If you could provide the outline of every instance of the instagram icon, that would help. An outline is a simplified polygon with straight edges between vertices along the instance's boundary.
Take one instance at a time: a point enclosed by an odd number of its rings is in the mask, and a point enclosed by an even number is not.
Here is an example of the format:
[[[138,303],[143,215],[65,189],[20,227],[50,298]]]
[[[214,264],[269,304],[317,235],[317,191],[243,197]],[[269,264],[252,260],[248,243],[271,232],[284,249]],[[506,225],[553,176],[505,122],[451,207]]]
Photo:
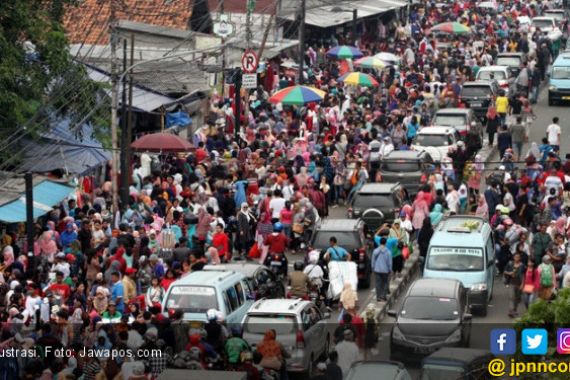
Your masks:
[[[557,331],[557,352],[560,354],[570,354],[570,329],[566,328],[559,328]]]

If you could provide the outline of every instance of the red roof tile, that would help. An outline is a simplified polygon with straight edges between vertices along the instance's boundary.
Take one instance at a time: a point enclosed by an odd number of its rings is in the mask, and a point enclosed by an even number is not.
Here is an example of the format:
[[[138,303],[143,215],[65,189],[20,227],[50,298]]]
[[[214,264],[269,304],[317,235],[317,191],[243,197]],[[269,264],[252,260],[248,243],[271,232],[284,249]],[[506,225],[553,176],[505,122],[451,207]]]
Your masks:
[[[116,15],[118,20],[125,20],[184,30],[188,29],[188,23],[191,13],[193,0],[84,0],[77,5],[68,7],[63,21],[70,43],[101,44],[108,44],[109,34],[108,30],[110,14],[110,2],[115,1],[118,9]],[[224,12],[246,13],[246,0],[224,0]],[[259,13],[271,13],[273,3],[278,0],[257,0],[255,11]],[[208,0],[210,12],[219,11],[219,0]]]

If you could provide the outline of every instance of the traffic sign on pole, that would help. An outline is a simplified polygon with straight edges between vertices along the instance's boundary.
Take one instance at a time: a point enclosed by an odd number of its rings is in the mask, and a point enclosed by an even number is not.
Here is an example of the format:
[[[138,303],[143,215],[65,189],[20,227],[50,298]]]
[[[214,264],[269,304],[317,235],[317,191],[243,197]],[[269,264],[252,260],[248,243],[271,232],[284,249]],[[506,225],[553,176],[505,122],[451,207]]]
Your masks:
[[[230,22],[228,16],[224,14],[220,15],[218,21],[214,23],[213,28],[214,34],[215,34],[220,37],[225,38],[233,34],[235,29],[234,24]]]
[[[257,88],[257,74],[253,73],[255,74],[243,74],[242,77],[242,87],[245,88],[249,89],[253,89]]]
[[[255,73],[257,69],[259,61],[258,58],[257,54],[251,49],[247,49],[242,56],[241,62],[242,64],[242,69],[244,73]]]

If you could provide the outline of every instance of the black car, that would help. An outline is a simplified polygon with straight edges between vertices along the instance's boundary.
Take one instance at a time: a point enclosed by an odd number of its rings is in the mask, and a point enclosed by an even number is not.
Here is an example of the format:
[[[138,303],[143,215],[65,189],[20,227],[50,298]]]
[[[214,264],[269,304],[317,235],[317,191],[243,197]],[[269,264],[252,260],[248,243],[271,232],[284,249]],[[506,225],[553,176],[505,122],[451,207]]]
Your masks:
[[[369,231],[374,232],[384,223],[392,223],[398,216],[402,205],[401,192],[401,187],[399,183],[369,183],[364,185],[354,196],[348,209],[348,217],[354,219],[361,218]]]
[[[399,311],[389,310],[387,314],[396,318],[390,337],[391,360],[412,360],[421,358],[432,353],[442,347],[468,347],[470,338],[472,315],[468,313],[469,307],[467,299],[467,292],[459,280],[447,279],[430,279],[424,278],[415,281],[410,287],[400,307]]]
[[[445,379],[470,380],[485,379],[491,379],[492,377],[488,371],[489,362],[495,358],[491,352],[479,349],[463,348],[450,348],[446,347],[440,349],[427,357],[423,359],[422,363],[420,380]]]
[[[527,57],[525,53],[521,52],[507,52],[503,53],[499,53],[495,60],[495,65],[507,66],[510,68],[515,78],[517,77],[521,69],[521,65],[527,61]]]
[[[324,219],[316,228],[311,240],[311,247],[320,250],[327,250],[330,245],[330,237],[336,237],[339,246],[347,250],[351,256],[351,260],[357,264],[358,284],[359,288],[367,288],[370,286],[371,268],[371,258],[372,244],[367,241],[366,236],[367,231],[364,222],[359,219]]]
[[[489,106],[493,100],[493,97],[498,96],[500,87],[496,80],[488,81],[465,82],[462,87],[460,95],[460,100],[469,108],[473,110],[478,118],[483,119],[485,118]]]
[[[381,183],[398,183],[407,191],[409,196],[417,194],[422,185],[421,181],[423,176],[434,169],[434,160],[428,152],[424,151],[415,151],[410,150],[406,151],[393,151],[382,158],[380,168]]]
[[[284,284],[276,278],[276,276],[270,269],[263,265],[246,262],[234,262],[218,265],[206,265],[203,270],[224,271],[231,271],[241,273],[246,277],[251,289],[255,295],[255,300],[266,298],[285,298],[286,293]]]

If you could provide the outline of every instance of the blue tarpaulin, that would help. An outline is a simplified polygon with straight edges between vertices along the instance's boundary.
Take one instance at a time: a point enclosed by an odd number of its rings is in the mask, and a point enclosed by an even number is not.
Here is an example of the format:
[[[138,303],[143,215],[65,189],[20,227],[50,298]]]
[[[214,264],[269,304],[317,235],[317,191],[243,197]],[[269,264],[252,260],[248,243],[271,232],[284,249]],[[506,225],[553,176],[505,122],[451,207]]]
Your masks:
[[[176,126],[184,127],[185,126],[192,124],[192,119],[187,113],[180,111],[179,112],[175,112],[169,113],[166,114],[166,128],[170,128]]]
[[[34,186],[33,193],[34,206],[33,211],[34,219],[45,214],[67,197],[74,191],[73,187],[47,180]],[[26,205],[25,192],[19,198],[0,206],[0,221],[8,223],[14,223],[26,221]]]

